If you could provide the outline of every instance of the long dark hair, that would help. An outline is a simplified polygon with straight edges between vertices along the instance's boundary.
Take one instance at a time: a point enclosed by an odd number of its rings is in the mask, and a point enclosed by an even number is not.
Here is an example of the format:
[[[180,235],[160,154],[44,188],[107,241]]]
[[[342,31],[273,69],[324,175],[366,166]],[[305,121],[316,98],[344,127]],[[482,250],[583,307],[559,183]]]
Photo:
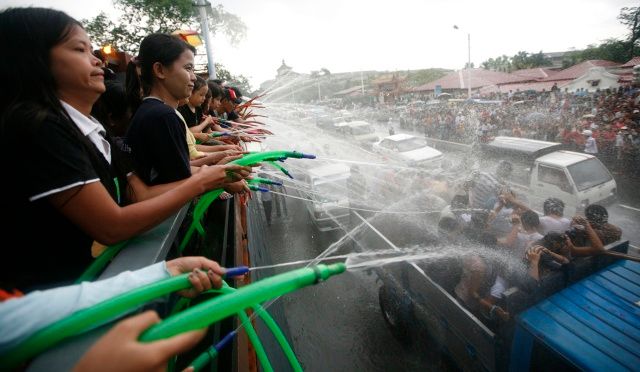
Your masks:
[[[2,142],[20,140],[26,136],[36,134],[45,120],[60,122],[65,129],[83,145],[95,170],[103,184],[114,198],[116,193],[112,173],[106,161],[88,138],[83,135],[64,109],[56,93],[57,89],[56,83],[51,71],[50,55],[52,48],[64,41],[75,27],[82,27],[78,21],[63,12],[45,8],[11,8],[0,12],[0,49],[6,57],[0,59],[0,98],[0,136]]]
[[[0,84],[3,88],[0,92],[0,112],[5,113],[8,109],[13,108],[27,102],[51,109],[62,115],[64,110],[56,94],[56,88],[55,81],[50,69],[50,52],[52,48],[67,38],[74,26],[82,27],[80,23],[65,13],[51,9],[41,8],[11,8],[0,12],[0,47],[5,57],[0,59]],[[44,111],[39,114],[44,115]]]
[[[165,66],[168,66],[175,62],[186,49],[191,50],[195,55],[196,51],[194,47],[175,36],[158,33],[147,35],[142,41],[138,57],[138,64],[141,69],[141,74],[140,79],[142,84],[144,95],[148,95],[151,89],[154,80],[153,65],[158,62]]]
[[[224,94],[223,92],[223,88],[218,84],[213,81],[207,81],[208,85],[209,91],[211,94],[211,98],[213,99],[218,98],[222,98]]]
[[[137,59],[133,59],[127,64],[125,84],[126,88],[126,102],[133,115],[138,108],[142,102],[142,95],[140,77],[137,71]]]

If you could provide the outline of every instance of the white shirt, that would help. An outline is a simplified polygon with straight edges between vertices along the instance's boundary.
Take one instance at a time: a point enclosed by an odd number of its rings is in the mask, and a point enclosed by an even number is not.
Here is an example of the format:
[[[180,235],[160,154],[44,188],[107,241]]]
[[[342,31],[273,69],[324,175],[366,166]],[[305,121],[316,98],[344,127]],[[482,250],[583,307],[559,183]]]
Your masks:
[[[516,249],[515,253],[516,253],[518,257],[524,257],[526,250],[535,242],[543,238],[543,235],[537,232],[528,233],[526,232],[519,232],[517,235]]]
[[[107,161],[111,164],[111,151],[109,142],[105,138],[104,136],[106,132],[103,126],[97,120],[92,117],[88,117],[84,115],[70,105],[63,101],[60,101],[62,105],[74,123],[79,129],[97,148],[102,154]]]
[[[43,291],[34,291],[23,297],[10,299],[0,303],[0,355],[19,344],[38,331],[74,313],[126,292],[169,277],[170,277],[164,261],[135,271],[126,271],[114,277],[94,282],[84,282],[79,284],[55,288]]]
[[[539,218],[540,224],[540,230],[541,234],[545,235],[550,232],[564,233],[566,231],[570,228],[570,224],[571,222],[568,218],[564,217],[559,218],[555,218],[551,216],[543,216]]]
[[[586,153],[593,154],[597,154],[598,152],[597,146],[596,142],[594,138],[590,136],[586,141],[585,146],[584,152]]]

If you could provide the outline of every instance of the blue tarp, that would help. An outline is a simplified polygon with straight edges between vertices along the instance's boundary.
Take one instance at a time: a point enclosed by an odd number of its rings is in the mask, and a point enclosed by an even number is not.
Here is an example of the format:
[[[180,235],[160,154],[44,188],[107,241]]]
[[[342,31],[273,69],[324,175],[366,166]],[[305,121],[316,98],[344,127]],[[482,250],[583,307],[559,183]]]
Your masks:
[[[582,280],[561,291],[523,312],[518,319],[519,331],[524,331],[557,353],[570,363],[583,370],[640,370],[640,263],[622,260]],[[511,354],[516,365],[525,361],[517,359],[521,356]],[[514,347],[523,346],[522,340],[514,340]],[[527,353],[526,348],[518,348],[522,352]],[[532,343],[526,341],[527,349]]]

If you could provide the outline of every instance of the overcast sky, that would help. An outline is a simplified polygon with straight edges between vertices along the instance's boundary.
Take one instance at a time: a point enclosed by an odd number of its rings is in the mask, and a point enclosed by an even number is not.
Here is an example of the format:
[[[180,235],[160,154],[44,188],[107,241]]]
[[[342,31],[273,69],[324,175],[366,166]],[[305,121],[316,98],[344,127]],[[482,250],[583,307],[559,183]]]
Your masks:
[[[333,72],[361,70],[401,70],[437,67],[455,69],[462,68],[467,60],[467,33],[471,33],[471,60],[477,66],[486,59],[505,54],[510,56],[521,50],[532,52],[552,52],[583,48],[589,44],[598,43],[606,39],[624,37],[627,31],[616,18],[623,6],[638,6],[637,1],[619,0],[541,0],[534,1],[502,0],[395,0],[380,2],[368,0],[325,0],[321,1],[301,0],[232,0],[210,1],[215,4],[221,3],[228,11],[241,17],[248,27],[246,38],[235,47],[230,45],[223,35],[213,37],[214,57],[234,73],[248,76],[255,88],[264,80],[273,78],[283,59],[298,72],[306,73],[324,67]],[[0,0],[0,7],[32,4],[60,9],[79,19],[92,17],[102,10],[109,12],[113,7],[110,0]],[[461,30],[453,30],[454,23]]]

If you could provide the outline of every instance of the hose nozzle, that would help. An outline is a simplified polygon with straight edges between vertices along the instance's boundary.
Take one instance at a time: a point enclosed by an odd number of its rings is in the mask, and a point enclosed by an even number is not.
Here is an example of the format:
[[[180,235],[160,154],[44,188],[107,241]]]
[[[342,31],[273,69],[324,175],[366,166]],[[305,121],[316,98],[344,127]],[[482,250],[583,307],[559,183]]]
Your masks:
[[[269,192],[269,189],[252,184],[250,184],[248,188],[254,191],[267,192]]]
[[[240,276],[247,274],[250,270],[249,267],[245,266],[237,266],[239,267],[227,268],[225,273],[222,278],[226,278]]]

